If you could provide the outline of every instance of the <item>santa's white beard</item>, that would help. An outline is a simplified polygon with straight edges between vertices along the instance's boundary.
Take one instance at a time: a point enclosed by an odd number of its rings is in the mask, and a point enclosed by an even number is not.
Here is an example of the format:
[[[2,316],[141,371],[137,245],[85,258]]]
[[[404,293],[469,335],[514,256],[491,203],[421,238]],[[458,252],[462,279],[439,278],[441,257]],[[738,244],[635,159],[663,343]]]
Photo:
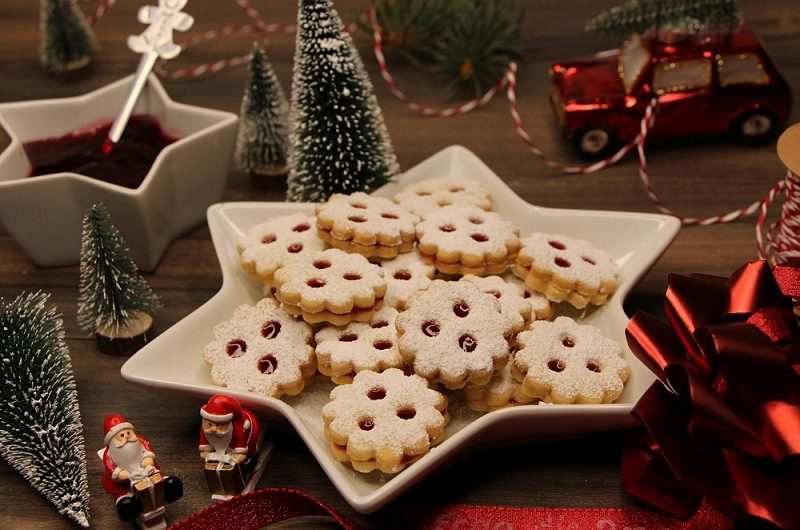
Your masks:
[[[209,444],[214,448],[214,453],[209,455],[208,460],[216,460],[225,462],[229,460],[229,458],[223,458],[229,448],[230,443],[232,439],[232,427],[222,434],[216,431],[204,431]]]
[[[144,470],[140,465],[146,451],[139,440],[127,442],[124,446],[118,447],[114,444],[110,445],[108,449],[110,457],[115,466],[127,471],[133,479],[144,476]]]

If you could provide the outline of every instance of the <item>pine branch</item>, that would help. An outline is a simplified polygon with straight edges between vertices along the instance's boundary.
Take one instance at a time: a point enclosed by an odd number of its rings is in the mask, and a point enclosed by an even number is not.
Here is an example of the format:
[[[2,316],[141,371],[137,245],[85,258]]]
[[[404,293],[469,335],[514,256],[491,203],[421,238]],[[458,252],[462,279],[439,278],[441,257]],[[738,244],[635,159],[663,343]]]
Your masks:
[[[477,97],[498,81],[510,62],[521,59],[522,44],[518,21],[513,18],[515,12],[513,2],[506,0],[455,0],[453,4],[453,16],[433,44],[433,57],[436,70],[446,76],[450,80],[447,89],[451,95],[461,88],[470,88]]]
[[[0,298],[0,398],[4,406],[0,408],[0,452],[5,460],[64,515],[83,527],[88,527],[89,501],[84,441],[75,383],[68,351],[64,342],[62,322],[57,316],[53,307],[47,308],[48,295],[39,292],[31,294],[22,294],[10,303]]]

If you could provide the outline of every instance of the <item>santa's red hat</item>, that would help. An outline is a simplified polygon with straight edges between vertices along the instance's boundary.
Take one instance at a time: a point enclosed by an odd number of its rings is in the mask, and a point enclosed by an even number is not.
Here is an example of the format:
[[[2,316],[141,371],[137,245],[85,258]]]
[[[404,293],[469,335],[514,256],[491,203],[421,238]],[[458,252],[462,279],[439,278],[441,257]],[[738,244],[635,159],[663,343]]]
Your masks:
[[[125,429],[134,429],[133,425],[126,421],[122,415],[114,413],[107,416],[104,422],[104,445],[108,445],[117,433]]]
[[[241,406],[238,401],[231,397],[222,394],[218,394],[211,397],[206,404],[201,407],[200,414],[202,418],[215,423],[228,423],[235,419],[239,420],[242,416],[242,411]],[[245,420],[244,430],[249,429],[249,422]]]

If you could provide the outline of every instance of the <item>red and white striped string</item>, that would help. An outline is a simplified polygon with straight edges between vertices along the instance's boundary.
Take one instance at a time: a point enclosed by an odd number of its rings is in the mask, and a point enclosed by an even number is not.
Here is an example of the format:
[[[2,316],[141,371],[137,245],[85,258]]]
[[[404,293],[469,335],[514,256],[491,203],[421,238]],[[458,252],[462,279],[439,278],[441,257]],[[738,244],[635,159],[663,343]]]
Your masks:
[[[756,237],[759,256],[773,264],[784,264],[792,260],[800,259],[800,177],[788,170],[786,177],[770,190],[769,194],[762,202],[756,226]],[[780,193],[784,193],[784,201],[780,218],[767,227],[765,226],[768,209],[770,205]]]
[[[760,211],[757,223],[757,245],[760,256],[778,263],[800,256],[800,184],[797,176],[789,172],[786,178],[776,184],[765,198],[728,213],[699,218],[680,215],[666,205],[656,193],[648,169],[645,149],[647,136],[655,123],[657,115],[657,99],[650,100],[644,111],[638,135],[609,157],[588,165],[569,165],[554,160],[545,155],[532,138],[525,127],[519,112],[516,95],[518,65],[512,61],[497,83],[481,96],[458,106],[443,108],[433,108],[417,103],[400,89],[390,72],[383,51],[383,37],[375,11],[371,9],[364,15],[372,28],[373,50],[381,75],[390,92],[411,110],[430,117],[449,117],[468,113],[489,103],[499,91],[506,87],[511,116],[517,133],[527,148],[549,167],[566,174],[589,174],[615,164],[635,148],[638,156],[638,173],[646,194],[660,212],[677,217],[685,225],[709,225],[729,222]],[[222,37],[252,33],[266,35],[278,33],[289,34],[296,32],[296,24],[265,23],[258,10],[247,0],[235,0],[252,22],[241,26],[229,26],[207,31],[194,37],[182,45],[185,50]],[[156,74],[169,79],[191,79],[248,63],[249,53],[170,72],[160,62],[156,67]],[[786,195],[781,218],[765,229],[764,224],[769,206],[782,191]],[[89,18],[91,24],[96,24],[114,4],[116,0],[101,0]],[[344,29],[349,32],[355,31],[358,22],[353,22]]]
[[[639,134],[615,153],[607,158],[588,165],[582,166],[569,165],[558,162],[545,155],[532,138],[525,127],[519,112],[516,98],[517,80],[516,76],[518,69],[516,63],[511,62],[506,74],[508,82],[507,91],[507,97],[510,104],[511,115],[516,131],[528,149],[548,166],[561,172],[572,174],[589,174],[603,169],[617,162],[634,148],[648,133],[655,121],[656,114],[655,109],[656,102],[654,98],[647,106],[642,120]]]

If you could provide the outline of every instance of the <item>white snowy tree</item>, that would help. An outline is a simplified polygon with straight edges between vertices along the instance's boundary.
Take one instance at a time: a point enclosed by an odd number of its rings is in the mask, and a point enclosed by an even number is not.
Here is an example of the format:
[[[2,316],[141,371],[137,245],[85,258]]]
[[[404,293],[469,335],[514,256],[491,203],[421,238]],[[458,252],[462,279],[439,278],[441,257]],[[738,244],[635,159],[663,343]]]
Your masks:
[[[89,500],[84,439],[75,383],[68,351],[64,342],[62,322],[57,316],[53,307],[47,308],[48,295],[39,292],[31,294],[22,294],[10,303],[0,297],[0,388],[0,455],[63,514],[84,528],[89,526]]]
[[[341,19],[329,0],[300,0],[298,19],[292,91],[291,145],[287,199],[291,201],[324,201],[333,193],[348,193],[376,189],[397,175],[398,165],[370,80],[350,36],[343,31]]]
[[[249,65],[249,73],[241,108],[235,159],[240,170],[262,175],[282,175],[286,173],[289,147],[288,132],[288,103],[284,93],[264,52],[258,44],[254,44]]]

